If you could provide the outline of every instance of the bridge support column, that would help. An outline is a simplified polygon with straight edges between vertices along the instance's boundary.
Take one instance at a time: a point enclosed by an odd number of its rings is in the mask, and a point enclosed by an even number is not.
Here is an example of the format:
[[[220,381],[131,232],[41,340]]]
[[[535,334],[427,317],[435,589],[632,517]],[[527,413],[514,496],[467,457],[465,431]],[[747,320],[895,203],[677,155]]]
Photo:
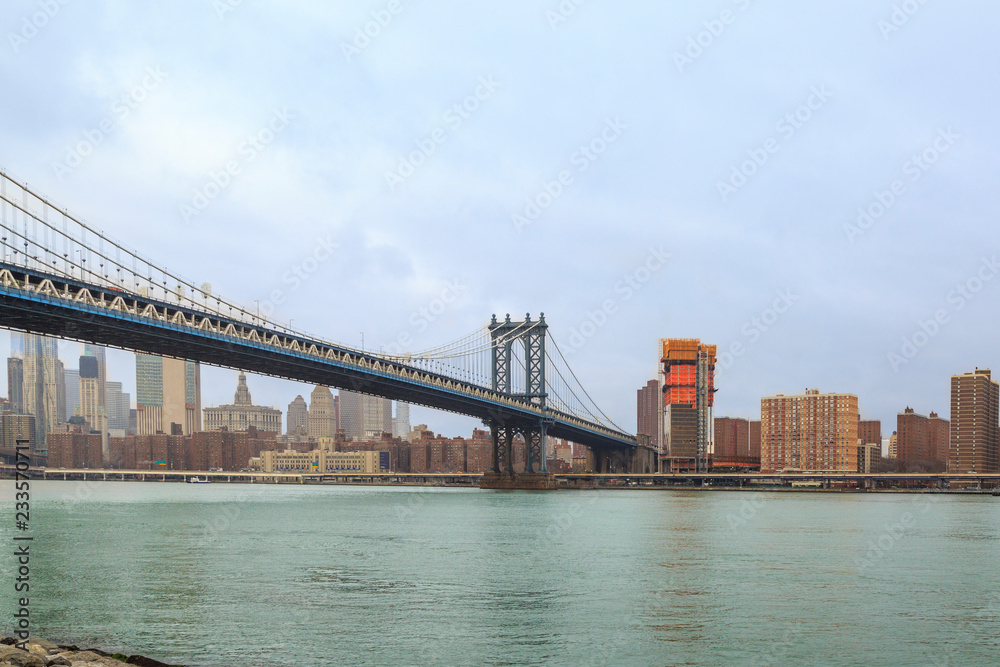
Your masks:
[[[535,472],[535,464],[539,473],[547,473],[546,439],[547,437],[547,425],[544,421],[539,424],[538,429],[524,429],[523,434],[525,445],[525,467],[524,472],[530,474]]]
[[[543,490],[556,488],[555,477],[547,473],[545,463],[544,446],[547,429],[546,424],[540,424],[538,428],[517,427],[492,421],[490,425],[493,446],[491,471],[482,476],[480,487],[486,489],[502,489]],[[523,473],[515,473],[513,467],[513,440],[516,433],[521,433],[525,440],[525,467]]]
[[[514,432],[513,427],[494,422],[490,424],[492,444],[492,462],[491,469],[492,473],[513,475],[513,459],[512,455]]]

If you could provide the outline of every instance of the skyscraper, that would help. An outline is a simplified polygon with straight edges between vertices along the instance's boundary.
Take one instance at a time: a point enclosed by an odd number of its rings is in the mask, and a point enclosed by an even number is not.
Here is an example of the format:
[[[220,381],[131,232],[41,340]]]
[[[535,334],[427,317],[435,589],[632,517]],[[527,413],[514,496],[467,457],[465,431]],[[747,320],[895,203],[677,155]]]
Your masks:
[[[337,405],[329,387],[319,385],[314,388],[311,394],[308,417],[309,435],[314,438],[335,436],[337,428]]]
[[[19,357],[10,357],[7,362],[8,380],[8,393],[12,411],[19,414],[24,412],[23,381],[23,358]]]
[[[171,434],[171,424],[179,424],[185,436],[201,429],[200,365],[196,362],[136,353],[137,416],[137,431],[139,435],[150,435],[159,432]]]
[[[340,404],[340,426],[344,431],[346,436],[354,440],[363,440],[377,438],[383,433],[393,433],[392,402],[391,400],[364,394],[341,390],[339,394]],[[409,419],[407,414],[407,423]]]
[[[650,446],[659,449],[660,444],[661,418],[660,420],[661,393],[658,381],[654,379],[648,381],[645,386],[637,390],[637,434],[648,436]]]
[[[106,382],[105,401],[106,399],[106,412],[108,420],[108,427],[109,431],[113,430],[129,432],[129,416],[131,405],[131,395],[127,392],[122,392],[122,382]]]
[[[662,339],[661,344],[661,367],[663,399],[663,423],[660,468],[662,472],[704,470],[712,453],[714,422],[713,416],[716,346],[703,344],[697,339]]]
[[[37,449],[44,450],[47,434],[52,428],[65,421],[65,378],[59,374],[62,366],[58,358],[58,343],[56,339],[34,334],[23,334],[18,339],[18,345],[23,345],[23,394],[24,412],[35,416],[35,445]]]
[[[66,412],[66,392],[65,369],[64,363],[60,359],[56,358],[55,363],[55,378],[56,398],[56,412],[59,424],[64,423],[66,420],[64,416]],[[51,431],[52,427],[50,424],[49,428]]]
[[[411,429],[410,420],[410,405],[407,403],[396,401],[396,415],[392,421],[392,433],[393,437],[404,438],[408,435]]]
[[[392,400],[368,395],[362,395],[362,399],[364,419],[363,439],[378,439],[382,433],[393,433],[392,422],[393,418],[392,411]]]
[[[340,419],[340,427],[348,438],[355,440],[362,440],[364,433],[364,416],[362,395],[354,392],[342,390],[339,393]],[[312,430],[310,426],[310,435],[312,435]]]
[[[81,356],[79,361],[80,405],[81,415],[89,424],[92,430],[101,432],[102,451],[104,456],[108,454],[107,441],[108,432],[107,416],[103,407],[99,402],[101,383],[99,377],[98,361],[95,357],[87,356]]]
[[[65,410],[65,418],[67,422],[74,415],[76,410],[80,407],[80,374],[78,369],[65,369],[64,376],[66,389]]]
[[[1000,389],[997,382],[992,380],[990,369],[977,369],[973,372],[951,376],[951,418],[949,472],[958,473],[994,473],[1000,471],[1000,433],[998,429],[998,409],[1000,405]]]
[[[295,399],[288,405],[286,421],[287,434],[303,436],[308,435],[309,417],[308,406],[301,395],[297,395]]]
[[[25,439],[29,441],[29,446],[32,451],[35,449],[34,443],[35,431],[35,421],[33,416],[25,414],[0,414],[0,447],[12,448],[16,447],[17,440],[21,439]]]
[[[851,394],[821,394],[815,388],[802,395],[763,397],[761,403],[761,473],[787,471],[857,472],[857,465],[859,409],[857,397]]]
[[[932,472],[945,471],[949,450],[950,430],[948,421],[940,418],[933,412],[926,416],[917,413],[911,408],[907,407],[904,412],[897,415],[896,459],[905,467],[912,468],[914,472],[925,470]]]
[[[104,408],[105,414],[107,413],[106,388],[107,379],[106,362],[106,351],[104,347],[87,343],[89,344],[84,344],[84,355],[97,359],[98,379],[98,405]]]

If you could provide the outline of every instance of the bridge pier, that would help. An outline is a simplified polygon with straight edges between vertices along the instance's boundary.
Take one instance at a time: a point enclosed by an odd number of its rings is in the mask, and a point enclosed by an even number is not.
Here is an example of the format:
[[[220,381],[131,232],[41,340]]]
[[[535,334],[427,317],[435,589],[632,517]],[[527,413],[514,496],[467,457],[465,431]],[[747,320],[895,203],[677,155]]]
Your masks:
[[[546,423],[542,422],[537,428],[519,427],[492,421],[490,425],[492,445],[492,468],[481,478],[480,489],[505,489],[544,490],[557,488],[554,476],[548,473],[545,458]],[[514,436],[519,433],[524,438],[525,464],[524,472],[516,473],[513,468],[513,458]]]

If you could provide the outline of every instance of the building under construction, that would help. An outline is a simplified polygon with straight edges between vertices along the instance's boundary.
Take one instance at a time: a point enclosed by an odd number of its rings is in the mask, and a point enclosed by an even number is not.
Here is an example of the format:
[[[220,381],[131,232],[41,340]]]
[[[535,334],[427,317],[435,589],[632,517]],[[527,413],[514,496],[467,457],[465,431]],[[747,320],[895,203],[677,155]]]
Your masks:
[[[714,401],[714,375],[717,346],[703,345],[699,339],[661,339],[660,385],[663,393],[663,430],[660,463],[660,472],[700,472],[708,469],[713,451],[714,431],[713,409]]]

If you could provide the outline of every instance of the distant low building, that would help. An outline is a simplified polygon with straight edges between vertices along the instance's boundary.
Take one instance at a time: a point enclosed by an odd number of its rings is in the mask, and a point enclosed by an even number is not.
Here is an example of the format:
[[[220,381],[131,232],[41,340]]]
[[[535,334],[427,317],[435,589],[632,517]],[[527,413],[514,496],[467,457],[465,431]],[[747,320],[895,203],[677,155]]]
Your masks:
[[[303,453],[292,450],[279,451],[263,451],[260,456],[260,471],[267,473],[296,472],[373,474],[381,472],[380,453],[375,451],[343,452],[331,452],[319,450]]]
[[[253,405],[251,396],[247,384],[245,374],[240,372],[233,405],[204,408],[204,427],[206,431],[228,430],[234,432],[241,432],[248,431],[251,427],[261,431],[281,433],[282,427],[282,413],[280,409]]]
[[[877,467],[881,460],[881,443],[864,443],[860,438],[857,450],[857,473],[868,473],[877,472]]]

